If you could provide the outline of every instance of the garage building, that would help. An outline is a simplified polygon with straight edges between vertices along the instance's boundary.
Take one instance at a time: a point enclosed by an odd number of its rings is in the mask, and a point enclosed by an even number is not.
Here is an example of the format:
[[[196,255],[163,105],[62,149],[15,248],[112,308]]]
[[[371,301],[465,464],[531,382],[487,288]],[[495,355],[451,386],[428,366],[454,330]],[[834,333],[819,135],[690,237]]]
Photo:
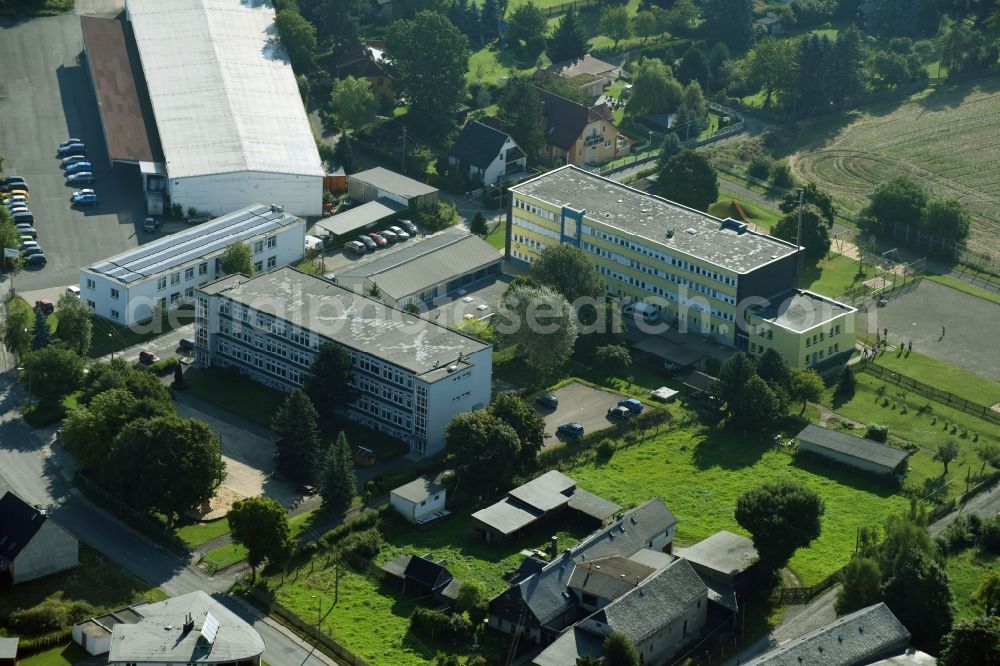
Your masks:
[[[117,20],[83,19],[85,45],[111,162],[138,164],[151,213],[155,213],[154,197],[167,194],[170,203],[203,215],[218,215],[262,201],[272,202],[299,216],[318,216],[322,213],[323,169],[293,71],[284,52],[274,42],[276,13],[270,3],[229,0],[127,0],[125,24]]]
[[[439,189],[381,167],[377,167],[348,176],[348,193],[352,199],[365,203],[381,198],[389,199],[415,210],[432,210],[437,206]]]
[[[909,452],[868,439],[854,436],[846,433],[811,424],[805,427],[796,437],[799,442],[799,451],[805,453],[878,475],[902,477],[906,471]]]

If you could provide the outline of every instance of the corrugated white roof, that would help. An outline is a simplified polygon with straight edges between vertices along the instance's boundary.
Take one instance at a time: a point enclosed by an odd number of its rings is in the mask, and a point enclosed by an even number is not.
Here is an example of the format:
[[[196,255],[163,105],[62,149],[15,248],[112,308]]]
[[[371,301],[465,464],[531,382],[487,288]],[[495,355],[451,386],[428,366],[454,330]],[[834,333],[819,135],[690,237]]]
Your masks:
[[[128,0],[127,4],[170,177],[175,178],[246,171],[322,176],[320,159],[293,72],[283,52],[272,45],[276,35],[273,9],[268,3],[229,0]]]

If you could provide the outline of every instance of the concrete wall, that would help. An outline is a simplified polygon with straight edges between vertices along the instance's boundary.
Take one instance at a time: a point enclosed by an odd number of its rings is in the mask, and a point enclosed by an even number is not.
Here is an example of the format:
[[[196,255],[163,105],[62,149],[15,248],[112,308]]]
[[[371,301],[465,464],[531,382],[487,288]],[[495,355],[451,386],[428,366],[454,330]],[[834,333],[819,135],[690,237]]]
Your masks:
[[[298,216],[317,217],[322,214],[323,175],[314,176],[253,172],[237,172],[228,174],[217,174],[168,180],[168,189],[172,203],[180,203],[186,212],[189,207],[194,207],[199,214],[218,215],[259,203],[275,204],[283,207],[285,211]]]
[[[423,502],[413,502],[390,492],[390,503],[394,509],[406,518],[410,523],[416,523],[417,518],[445,509],[446,493],[443,489],[442,491],[429,497]]]
[[[758,357],[765,349],[772,348],[779,352],[790,366],[798,368],[806,368],[840,356],[846,356],[853,352],[856,340],[854,325],[854,311],[841,314],[804,331],[794,331],[763,320],[751,312],[748,318],[750,329],[749,338],[750,352]]]
[[[893,470],[887,468],[867,460],[861,459],[821,447],[809,442],[800,442],[799,449],[800,453],[805,453],[830,460],[841,464],[875,474],[889,476],[893,475]]]
[[[482,407],[490,403],[491,393],[492,365],[492,348],[487,348],[469,356],[468,361],[471,367],[456,372],[451,376],[428,385],[427,434],[427,450],[421,453],[427,455],[435,455],[445,449],[444,434],[445,429],[455,415]]]
[[[121,325],[133,325],[150,319],[158,302],[162,299],[167,310],[173,309],[192,299],[194,289],[221,276],[216,269],[216,259],[225,251],[226,247],[175,267],[169,270],[129,284],[127,288],[118,282],[83,267],[80,272],[81,299],[92,306],[97,315]],[[251,246],[254,262],[260,264],[261,273],[300,261],[304,254],[305,222],[299,221],[270,233],[252,237],[245,242]],[[277,238],[276,246],[272,248],[267,246],[267,237]],[[268,267],[268,261],[274,257],[275,267]],[[118,298],[114,298],[112,290],[118,290]]]
[[[79,564],[78,549],[79,545],[77,540],[51,520],[47,519],[32,539],[22,550],[11,566],[12,583],[16,584],[42,577],[74,567]]]

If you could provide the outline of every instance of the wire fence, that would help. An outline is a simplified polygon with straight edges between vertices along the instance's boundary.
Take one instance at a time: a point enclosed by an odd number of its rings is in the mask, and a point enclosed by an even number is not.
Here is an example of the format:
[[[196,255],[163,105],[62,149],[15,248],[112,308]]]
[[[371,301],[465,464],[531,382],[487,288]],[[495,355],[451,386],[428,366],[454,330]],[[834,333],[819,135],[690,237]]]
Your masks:
[[[604,0],[576,0],[571,2],[567,2],[545,8],[540,8],[540,11],[546,16],[551,17],[564,14],[571,9],[575,11],[587,8],[601,5]]]
[[[995,424],[1000,424],[1000,414],[989,406],[981,405],[921,382],[895,371],[890,370],[880,365],[873,359],[866,359],[859,362],[861,370],[882,380],[910,390],[948,406],[978,417]]]

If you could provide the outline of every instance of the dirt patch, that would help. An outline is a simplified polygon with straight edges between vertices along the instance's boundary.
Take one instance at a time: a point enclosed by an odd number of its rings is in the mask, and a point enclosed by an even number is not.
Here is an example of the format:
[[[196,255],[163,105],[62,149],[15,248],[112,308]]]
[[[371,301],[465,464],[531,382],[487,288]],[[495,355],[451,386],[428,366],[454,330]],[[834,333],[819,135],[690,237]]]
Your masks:
[[[215,495],[210,501],[202,505],[196,510],[188,513],[189,516],[195,520],[206,522],[212,521],[223,517],[227,515],[233,503],[238,500],[245,499],[245,496],[234,490],[225,486],[220,486]]]

